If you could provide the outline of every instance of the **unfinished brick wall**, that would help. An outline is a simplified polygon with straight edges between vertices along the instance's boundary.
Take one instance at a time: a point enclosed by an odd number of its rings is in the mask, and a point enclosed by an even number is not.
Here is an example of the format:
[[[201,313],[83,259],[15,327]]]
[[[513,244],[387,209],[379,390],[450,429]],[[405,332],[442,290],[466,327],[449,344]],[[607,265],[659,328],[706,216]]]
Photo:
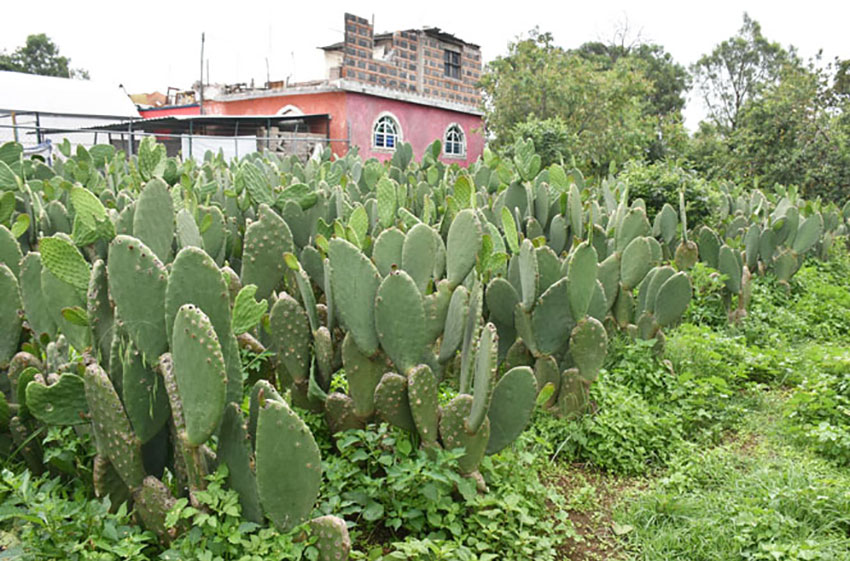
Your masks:
[[[478,106],[481,101],[481,96],[476,84],[480,78],[481,68],[481,59],[480,50],[467,45],[460,45],[456,43],[443,41],[437,36],[432,36],[426,32],[422,32],[423,85],[422,93],[427,96],[439,97],[457,103],[473,106]],[[455,78],[447,75],[445,71],[445,55],[446,51],[456,52],[460,54],[460,78]]]
[[[457,41],[443,41],[438,33],[431,33],[427,30],[415,30],[395,31],[390,38],[390,53],[382,60],[374,58],[375,40],[373,27],[368,20],[351,14],[345,14],[344,58],[340,72],[341,78],[436,98],[477,108],[482,100],[476,85],[480,77],[482,62],[479,48]],[[460,74],[458,78],[447,76],[445,70],[445,54],[447,50],[458,53],[460,57]]]

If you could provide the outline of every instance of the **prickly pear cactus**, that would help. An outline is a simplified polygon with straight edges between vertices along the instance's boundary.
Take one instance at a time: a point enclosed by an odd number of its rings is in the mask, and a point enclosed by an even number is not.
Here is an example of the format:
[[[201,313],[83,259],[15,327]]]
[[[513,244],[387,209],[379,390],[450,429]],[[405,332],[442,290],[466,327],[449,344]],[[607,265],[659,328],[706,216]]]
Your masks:
[[[96,439],[98,451],[106,457],[129,489],[135,489],[141,486],[145,476],[142,460],[141,444],[134,433],[117,394],[104,370],[94,362],[85,369],[85,393],[92,419],[92,425]]]
[[[326,515],[321,517],[316,518],[310,521],[309,525],[311,533],[317,537],[315,545],[319,552],[319,556],[317,561],[343,561],[347,559],[350,553],[351,546],[351,542],[345,521],[335,516]]]
[[[165,319],[165,299],[168,280],[165,268],[154,252],[139,240],[129,236],[118,235],[110,244],[107,268],[109,291],[118,311],[124,327],[147,362],[152,364],[168,347],[168,342]]]
[[[218,339],[208,317],[200,310],[189,303],[180,307],[175,318],[172,339],[173,346],[172,353],[173,366],[186,425],[186,434],[188,442],[191,446],[199,446],[208,440],[218,426],[225,408],[226,398],[226,377],[224,361]]]
[[[256,469],[259,498],[266,516],[282,531],[287,531],[304,521],[312,509],[318,496],[322,468],[319,450],[311,433],[302,420],[284,402],[274,399],[260,398],[256,443]]]

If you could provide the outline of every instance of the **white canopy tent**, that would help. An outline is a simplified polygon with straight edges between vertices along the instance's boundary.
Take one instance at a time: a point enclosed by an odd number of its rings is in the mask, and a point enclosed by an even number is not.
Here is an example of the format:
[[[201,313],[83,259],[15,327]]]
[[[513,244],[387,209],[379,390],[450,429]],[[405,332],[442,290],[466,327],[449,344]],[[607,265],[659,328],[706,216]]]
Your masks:
[[[57,140],[66,137],[74,144],[92,145],[97,142],[97,132],[45,132],[45,128],[52,131],[62,130],[71,131],[119,121],[137,120],[141,118],[134,104],[120,86],[88,81],[0,71],[0,143],[15,139],[26,147],[31,147],[52,139]]]

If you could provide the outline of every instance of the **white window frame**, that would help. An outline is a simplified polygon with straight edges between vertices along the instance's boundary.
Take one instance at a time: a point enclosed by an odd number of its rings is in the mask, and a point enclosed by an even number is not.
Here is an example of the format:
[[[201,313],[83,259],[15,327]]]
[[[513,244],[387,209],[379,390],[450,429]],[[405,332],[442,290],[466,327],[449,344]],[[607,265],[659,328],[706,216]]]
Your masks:
[[[290,104],[280,109],[276,114],[282,116],[287,116],[304,115],[303,111],[298,107],[294,105]]]
[[[456,122],[452,122],[446,128],[443,137],[443,156],[448,158],[465,159],[467,155],[467,136],[462,126]],[[459,134],[460,138],[459,140],[456,139],[450,142],[455,145],[459,144],[460,148],[460,153],[453,152],[449,152],[450,141],[449,138],[450,133]]]
[[[403,142],[403,131],[399,119],[391,112],[385,111],[380,113],[374,121],[371,130],[371,146],[374,151],[389,152],[394,152],[397,147]],[[385,128],[379,133],[377,128],[388,120],[391,120],[395,130],[393,134],[394,140],[392,146],[387,146],[386,138],[388,134]],[[384,140],[382,145],[378,145],[378,133],[383,135]]]

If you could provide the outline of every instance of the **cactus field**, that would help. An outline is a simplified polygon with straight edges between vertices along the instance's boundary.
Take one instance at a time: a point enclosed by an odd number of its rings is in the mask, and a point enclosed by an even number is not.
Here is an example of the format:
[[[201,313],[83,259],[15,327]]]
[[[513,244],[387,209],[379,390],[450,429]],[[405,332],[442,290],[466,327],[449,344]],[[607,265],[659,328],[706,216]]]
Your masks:
[[[310,545],[310,560],[363,559],[381,540],[358,531],[358,519],[327,491],[335,474],[327,473],[348,434],[400,434],[435,467],[451,451],[456,488],[483,497],[499,491],[491,467],[507,462],[536,419],[548,426],[572,426],[608,412],[593,387],[605,379],[613,350],[633,342],[646,361],[663,361],[673,332],[689,313],[709,270],[724,321],[734,330],[749,321],[755,285],[787,298],[803,265],[843,252],[850,222],[850,207],[801,198],[793,188],[717,191],[706,223],[692,223],[684,193],[652,214],[615,176],[587,182],[578,170],[555,164],[544,170],[531,142],[518,141],[511,160],[489,152],[467,169],[442,163],[438,141],[417,162],[409,145],[400,146],[388,163],[317,151],[308,161],[258,154],[231,163],[210,155],[202,165],[165,156],[164,147],[147,137],[131,159],[107,144],[65,153],[52,164],[25,156],[15,142],[0,146],[0,449],[8,469],[88,484],[92,501],[107,498],[112,512],[121,505],[162,550],[191,533],[192,521],[174,515],[181,508],[204,512],[213,486],[235,491],[240,519]],[[69,454],[44,436],[58,427],[93,443],[94,456]],[[382,473],[365,452],[357,465],[367,473]],[[385,548],[386,559],[464,558],[394,554]]]

